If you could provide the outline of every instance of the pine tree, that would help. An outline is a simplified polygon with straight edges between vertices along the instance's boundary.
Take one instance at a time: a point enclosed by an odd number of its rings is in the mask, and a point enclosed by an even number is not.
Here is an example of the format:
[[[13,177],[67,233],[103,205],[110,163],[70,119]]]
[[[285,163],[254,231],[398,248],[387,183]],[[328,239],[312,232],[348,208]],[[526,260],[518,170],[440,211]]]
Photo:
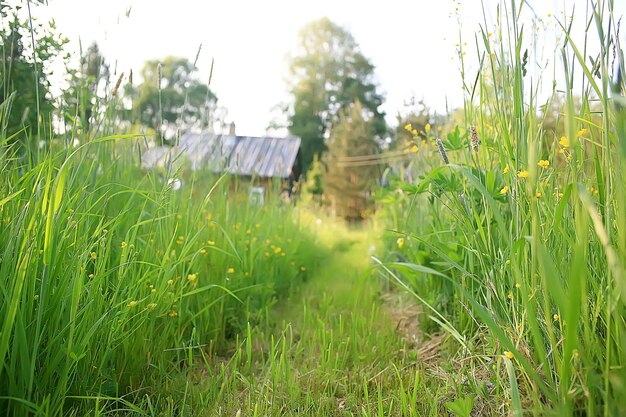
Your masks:
[[[379,148],[376,142],[371,120],[365,119],[363,106],[357,101],[348,110],[340,112],[338,121],[334,126],[331,132],[327,157],[328,167],[325,190],[333,202],[337,216],[342,217],[349,221],[358,221],[363,219],[372,207],[371,194],[379,176],[379,168],[376,164],[361,157],[378,153]]]

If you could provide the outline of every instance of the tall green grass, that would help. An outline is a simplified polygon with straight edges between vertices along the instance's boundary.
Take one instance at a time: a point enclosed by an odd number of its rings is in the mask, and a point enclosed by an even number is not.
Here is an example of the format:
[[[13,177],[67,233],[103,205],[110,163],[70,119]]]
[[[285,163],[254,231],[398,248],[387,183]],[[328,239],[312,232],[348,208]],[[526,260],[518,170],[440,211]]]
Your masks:
[[[64,415],[71,411],[92,409],[97,398],[119,398],[133,390],[152,390],[147,381],[165,379],[169,374],[192,363],[199,355],[224,354],[234,336],[257,324],[266,323],[272,303],[313,268],[318,256],[313,240],[301,229],[289,206],[272,199],[263,207],[253,207],[248,204],[245,184],[238,183],[243,192],[236,192],[234,179],[197,172],[143,172],[139,168],[141,138],[121,135],[91,138],[75,149],[53,140],[43,155],[19,159],[5,137],[0,147],[0,285],[0,413],[4,415]],[[182,187],[176,191],[168,181],[169,177],[182,180]]]
[[[534,35],[521,22],[528,5],[514,0],[500,3],[495,37],[483,26],[477,39],[478,75],[466,75],[465,134],[453,131],[441,140],[450,162],[443,162],[434,143],[422,147],[414,168],[423,175],[417,185],[398,182],[385,198],[387,217],[394,232],[386,239],[391,252],[383,269],[427,305],[426,329],[443,328],[464,348],[456,352],[491,370],[490,382],[505,381],[498,372],[508,373],[509,410],[512,415],[619,415],[626,387],[624,318],[626,255],[626,154],[624,57],[612,1],[593,2],[584,18],[578,9],[575,21],[586,29],[582,46],[574,42],[572,21],[559,21],[563,38],[559,52],[563,73],[556,76],[565,82],[565,91],[554,91],[547,104],[540,101],[540,87],[527,73],[533,52],[527,48]],[[559,129],[548,129],[547,119],[555,115],[542,111],[561,96],[563,104],[557,117]],[[475,125],[480,145],[473,150],[469,125]],[[589,46],[593,37],[600,44],[596,54]]]

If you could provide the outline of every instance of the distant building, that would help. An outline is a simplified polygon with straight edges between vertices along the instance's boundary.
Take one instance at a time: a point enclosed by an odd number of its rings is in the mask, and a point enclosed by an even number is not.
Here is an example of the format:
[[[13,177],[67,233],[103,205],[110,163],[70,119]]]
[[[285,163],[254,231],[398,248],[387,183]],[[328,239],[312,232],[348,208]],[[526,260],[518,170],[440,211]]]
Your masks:
[[[244,177],[252,177],[265,179],[274,178],[280,178],[291,182],[298,179],[301,174],[301,167],[299,150],[301,141],[299,137],[258,137],[240,136],[232,134],[226,135],[210,133],[186,133],[180,138],[178,146],[172,147],[155,147],[147,149],[142,155],[141,162],[142,168],[149,169],[160,167],[164,168],[170,165],[177,166],[187,162],[192,170],[207,169],[217,173],[228,173]],[[231,126],[231,134],[235,130]]]

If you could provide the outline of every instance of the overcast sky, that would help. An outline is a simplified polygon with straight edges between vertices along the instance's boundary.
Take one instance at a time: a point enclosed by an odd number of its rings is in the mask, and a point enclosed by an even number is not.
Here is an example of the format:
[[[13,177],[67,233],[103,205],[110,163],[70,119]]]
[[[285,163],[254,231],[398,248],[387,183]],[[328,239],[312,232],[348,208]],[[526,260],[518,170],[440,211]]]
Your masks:
[[[376,76],[386,100],[384,107],[390,123],[394,122],[396,114],[410,97],[423,98],[429,106],[440,111],[445,111],[447,101],[450,107],[460,106],[462,102],[461,80],[456,52],[461,22],[470,60],[475,55],[474,36],[483,20],[481,0],[387,0],[383,1],[329,0],[304,1],[286,0],[179,0],[171,1],[137,0],[49,0],[49,5],[36,7],[33,12],[41,21],[53,17],[59,30],[72,41],[71,48],[78,51],[78,39],[82,39],[83,49],[95,40],[108,61],[120,72],[132,70],[137,74],[145,61],[172,55],[182,56],[194,61],[200,43],[202,48],[198,63],[200,77],[207,81],[211,59],[215,58],[215,67],[211,86],[218,97],[220,104],[228,109],[227,121],[236,121],[238,135],[263,135],[272,117],[272,107],[289,99],[286,92],[287,56],[296,47],[298,31],[308,22],[326,16],[352,33],[364,53],[376,67]],[[564,8],[562,0],[529,0],[532,10],[546,25],[539,29],[538,44],[549,58],[555,49],[549,45],[550,29],[556,26],[556,18],[562,18]],[[493,31],[497,1],[485,0],[488,29]],[[576,3],[576,15],[584,19],[585,1],[566,0],[568,10]],[[626,1],[616,0],[623,11]]]

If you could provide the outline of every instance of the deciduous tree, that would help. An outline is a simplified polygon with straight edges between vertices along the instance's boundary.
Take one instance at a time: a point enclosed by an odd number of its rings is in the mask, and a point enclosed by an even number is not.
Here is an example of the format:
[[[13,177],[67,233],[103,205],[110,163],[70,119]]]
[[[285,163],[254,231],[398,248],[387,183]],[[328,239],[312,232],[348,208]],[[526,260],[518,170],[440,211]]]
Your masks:
[[[153,129],[162,137],[169,138],[177,132],[195,128],[203,129],[208,127],[211,119],[210,114],[215,107],[217,98],[207,85],[199,80],[193,63],[185,58],[169,56],[161,61],[153,60],[146,62],[141,72],[142,82],[138,87],[128,86],[127,93],[133,100],[133,111],[131,117],[131,122],[139,122]]]
[[[293,100],[289,113],[289,131],[302,139],[301,149],[304,170],[309,168],[314,156],[325,150],[328,134],[340,111],[349,107],[356,99],[361,102],[363,111],[370,121],[373,135],[384,136],[386,129],[384,114],[379,108],[383,102],[383,97],[379,92],[374,77],[374,67],[362,53],[356,41],[348,31],[327,19],[323,18],[309,24],[300,31],[298,48],[290,60],[291,81],[289,87]]]

